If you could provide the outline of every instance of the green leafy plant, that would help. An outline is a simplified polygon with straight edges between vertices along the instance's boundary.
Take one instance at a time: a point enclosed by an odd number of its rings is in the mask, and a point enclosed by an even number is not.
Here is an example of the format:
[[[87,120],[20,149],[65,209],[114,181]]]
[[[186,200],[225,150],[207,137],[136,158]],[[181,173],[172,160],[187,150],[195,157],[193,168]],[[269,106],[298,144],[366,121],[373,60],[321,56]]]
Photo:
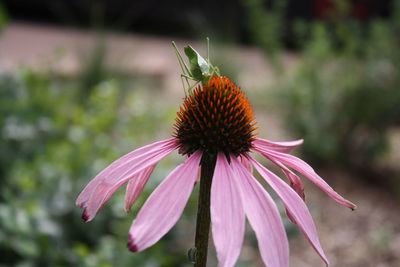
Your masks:
[[[400,27],[400,1],[393,1],[391,16],[385,19],[373,18],[366,24],[349,17],[348,6],[342,4],[338,9],[338,15],[326,21],[297,22],[300,44],[298,55],[298,63],[288,71],[283,71],[275,85],[278,106],[287,121],[287,127],[294,136],[302,136],[305,140],[303,153],[314,162],[322,164],[336,164],[368,174],[364,177],[370,177],[378,173],[382,174],[380,164],[382,157],[389,151],[388,138],[389,131],[399,126],[400,118],[400,41],[399,37]],[[256,39],[269,56],[271,51],[284,51],[283,47],[272,49]],[[257,28],[260,33],[270,26],[259,20],[260,24]],[[261,6],[258,13],[266,9]],[[277,40],[283,39],[276,33]],[[247,1],[252,4],[259,1]]]
[[[81,187],[102,168],[122,153],[127,152],[130,147],[138,145],[155,137],[164,121],[173,117],[173,111],[159,112],[155,107],[154,99],[142,97],[143,92],[156,85],[153,78],[132,78],[128,80],[109,78],[99,80],[87,91],[80,90],[81,79],[68,79],[46,74],[40,74],[24,69],[11,75],[1,74],[0,80],[0,266],[144,266],[155,262],[167,266],[182,266],[186,259],[182,253],[174,254],[174,249],[166,248],[167,241],[163,241],[147,254],[133,255],[125,248],[126,233],[120,230],[128,228],[134,216],[122,216],[122,207],[118,206],[119,199],[104,208],[104,212],[96,220],[96,224],[90,226],[91,231],[87,231],[88,227],[80,218],[80,211],[74,206],[74,201]],[[171,161],[160,165],[154,179],[165,174]],[[168,244],[178,244],[180,233],[172,232],[169,236]],[[160,250],[172,252],[170,256],[157,257]],[[100,231],[103,237],[97,238]],[[136,131],[139,124],[141,131]]]

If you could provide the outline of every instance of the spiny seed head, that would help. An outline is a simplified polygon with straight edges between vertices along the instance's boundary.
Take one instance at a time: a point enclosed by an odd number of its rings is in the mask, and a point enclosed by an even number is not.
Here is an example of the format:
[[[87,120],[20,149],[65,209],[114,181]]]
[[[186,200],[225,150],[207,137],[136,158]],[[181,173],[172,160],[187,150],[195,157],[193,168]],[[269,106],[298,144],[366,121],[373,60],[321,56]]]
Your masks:
[[[232,155],[237,156],[249,151],[255,136],[254,132],[255,128],[254,114],[251,106],[246,96],[235,83],[231,82],[228,77],[218,76],[214,76],[206,83],[197,87],[190,95],[186,97],[177,114],[176,122],[174,126],[175,131],[174,136],[178,139],[179,151],[182,154],[191,154],[200,149],[204,153],[211,153],[224,152],[227,156]]]

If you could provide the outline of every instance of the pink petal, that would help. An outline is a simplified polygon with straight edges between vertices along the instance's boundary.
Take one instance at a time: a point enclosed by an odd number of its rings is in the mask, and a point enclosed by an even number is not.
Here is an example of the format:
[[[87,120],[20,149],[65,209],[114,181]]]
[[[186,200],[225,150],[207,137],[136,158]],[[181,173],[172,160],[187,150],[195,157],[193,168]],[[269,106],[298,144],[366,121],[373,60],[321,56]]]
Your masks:
[[[271,158],[271,161],[280,167],[283,172],[284,172],[285,176],[289,179],[290,183],[290,185],[298,194],[304,201],[305,199],[304,186],[302,181],[301,181],[300,177],[293,172],[279,161]]]
[[[132,252],[141,251],[151,246],[155,243],[169,231],[178,220],[181,215],[193,189],[198,173],[201,156],[201,152],[196,152],[187,159],[184,163],[179,165],[153,192],[147,200],[139,212],[130,229],[128,245]]]
[[[115,161],[106,168],[101,172],[93,179],[90,182],[84,189],[77,199],[76,204],[82,207],[84,207],[86,203],[90,197],[93,190],[102,179],[106,178],[116,170],[124,170],[128,167],[130,167],[129,162],[130,159],[135,159],[137,156],[144,155],[149,152],[156,151],[174,144],[176,142],[174,138],[172,138],[165,140],[161,141],[142,147],[131,152],[123,156]]]
[[[242,154],[239,158],[240,161],[245,168],[252,174],[253,174],[253,167],[249,160],[248,160],[247,156],[244,156]]]
[[[76,203],[82,208],[84,208],[83,215],[84,220],[88,221],[92,220],[102,206],[105,204],[115,191],[132,177],[153,165],[172,152],[177,147],[175,138],[171,138],[166,140],[157,142],[135,150],[118,159],[112,163],[95,177],[84,189],[78,197]]]
[[[133,204],[139,196],[143,190],[148,180],[156,165],[152,165],[143,171],[137,174],[129,180],[127,185],[125,197],[125,210],[128,212],[131,208]]]
[[[256,160],[252,159],[252,162],[254,166],[261,175],[278,195],[281,198],[296,224],[298,225],[303,233],[317,252],[325,262],[328,266],[329,263],[325,255],[320,243],[314,222],[308,209],[304,202],[295,191],[291,188],[283,181],[280,178],[257,162]]]
[[[225,267],[234,266],[239,256],[243,241],[245,229],[245,216],[238,189],[233,181],[234,177],[234,174],[224,154],[220,153],[218,155],[212,183],[211,194],[211,210],[212,230],[214,242],[216,248],[219,265],[221,267]]]
[[[305,201],[304,185],[299,177],[279,161],[270,159],[272,162],[279,166],[284,173],[287,178],[289,179],[291,188],[293,188],[298,195]],[[286,208],[286,213],[290,221],[291,221],[295,224],[297,223],[296,222],[292,215],[290,211]]]
[[[231,167],[236,174],[233,179],[240,190],[240,194],[245,212],[249,220],[249,222],[256,234],[261,255],[264,262],[268,267],[289,267],[289,251],[288,242],[285,230],[281,220],[279,212],[273,200],[260,184],[235,157],[231,157]]]
[[[304,202],[305,200],[304,185],[299,177],[285,166],[279,162],[278,161],[274,162],[274,163],[281,167],[282,171],[283,171],[290,182],[290,187],[301,197]],[[297,224],[290,211],[286,207],[286,213],[290,221],[291,221],[295,224]]]
[[[257,146],[263,149],[269,149],[274,151],[287,153],[291,151],[298,146],[302,144],[304,140],[302,139],[292,141],[282,142],[275,142],[264,139],[258,138],[257,138],[253,141],[253,145]]]
[[[351,202],[345,199],[332,189],[313,169],[313,168],[306,163],[302,160],[296,157],[291,155],[273,151],[269,150],[262,149],[259,147],[254,147],[255,150],[259,152],[264,156],[271,160],[276,160],[292,168],[305,176],[316,185],[330,197],[336,202],[353,210],[356,209],[357,206]]]

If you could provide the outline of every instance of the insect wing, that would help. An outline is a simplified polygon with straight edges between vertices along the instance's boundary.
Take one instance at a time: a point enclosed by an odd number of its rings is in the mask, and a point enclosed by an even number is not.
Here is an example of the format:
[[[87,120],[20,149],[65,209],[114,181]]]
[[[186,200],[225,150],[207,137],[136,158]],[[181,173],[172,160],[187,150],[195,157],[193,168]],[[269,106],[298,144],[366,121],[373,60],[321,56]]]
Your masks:
[[[190,46],[185,46],[184,51],[189,60],[190,64],[190,68],[193,78],[199,81],[203,81],[204,77],[204,76],[208,76],[210,71],[210,67],[206,60],[202,57],[200,55],[195,49]]]

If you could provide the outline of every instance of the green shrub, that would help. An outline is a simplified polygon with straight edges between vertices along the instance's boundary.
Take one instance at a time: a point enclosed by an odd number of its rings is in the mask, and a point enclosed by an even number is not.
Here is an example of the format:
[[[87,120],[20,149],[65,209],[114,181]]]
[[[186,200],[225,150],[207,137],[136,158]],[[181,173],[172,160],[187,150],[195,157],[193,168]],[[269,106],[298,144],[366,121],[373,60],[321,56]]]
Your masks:
[[[342,40],[342,47],[338,49],[334,47],[327,36],[327,28],[322,24],[313,25],[313,39],[308,42],[301,59],[301,63],[293,74],[281,84],[284,92],[283,97],[288,125],[290,129],[304,137],[306,141],[303,151],[310,157],[321,162],[337,162],[356,167],[360,167],[374,162],[387,148],[387,131],[400,123],[400,64],[399,41],[395,34],[396,30],[389,21],[372,21],[367,32],[361,39],[358,34],[348,35]]]
[[[173,231],[147,253],[133,254],[126,248],[128,230],[138,206],[127,216],[123,211],[123,193],[119,192],[90,225],[82,223],[80,209],[74,205],[77,195],[94,175],[117,157],[147,142],[167,136],[170,130],[169,125],[165,133],[160,133],[166,121],[172,121],[175,109],[167,112],[158,110],[156,100],[141,95],[146,90],[157,85],[152,79],[136,78],[129,81],[117,80],[111,78],[100,81],[89,90],[83,92],[80,88],[81,81],[55,77],[48,74],[39,74],[23,69],[14,75],[0,75],[0,82],[0,266],[149,266],[153,263],[168,266],[183,266],[187,263],[184,252],[186,248],[179,247],[182,233]],[[151,189],[175,164],[170,160],[160,164],[151,180],[153,184],[147,188]]]
[[[299,42],[298,63],[288,71],[278,72],[279,77],[274,91],[279,97],[277,103],[285,118],[287,127],[294,136],[305,138],[303,149],[305,156],[322,164],[333,163],[357,169],[363,168],[370,169],[377,165],[378,159],[388,149],[387,134],[390,129],[399,126],[400,118],[400,1],[393,1],[392,16],[386,19],[373,18],[368,22],[360,22],[351,18],[345,5],[338,9],[344,13],[326,21],[298,21],[292,25],[295,29],[285,29],[290,32],[297,32]],[[250,24],[259,33],[265,33],[269,25],[259,18],[257,23]],[[257,42],[269,56],[272,51],[284,51],[283,47],[272,49],[262,41]],[[270,16],[260,5],[257,12]],[[280,34],[276,34],[274,39],[281,40]],[[261,17],[256,15],[251,21]]]

